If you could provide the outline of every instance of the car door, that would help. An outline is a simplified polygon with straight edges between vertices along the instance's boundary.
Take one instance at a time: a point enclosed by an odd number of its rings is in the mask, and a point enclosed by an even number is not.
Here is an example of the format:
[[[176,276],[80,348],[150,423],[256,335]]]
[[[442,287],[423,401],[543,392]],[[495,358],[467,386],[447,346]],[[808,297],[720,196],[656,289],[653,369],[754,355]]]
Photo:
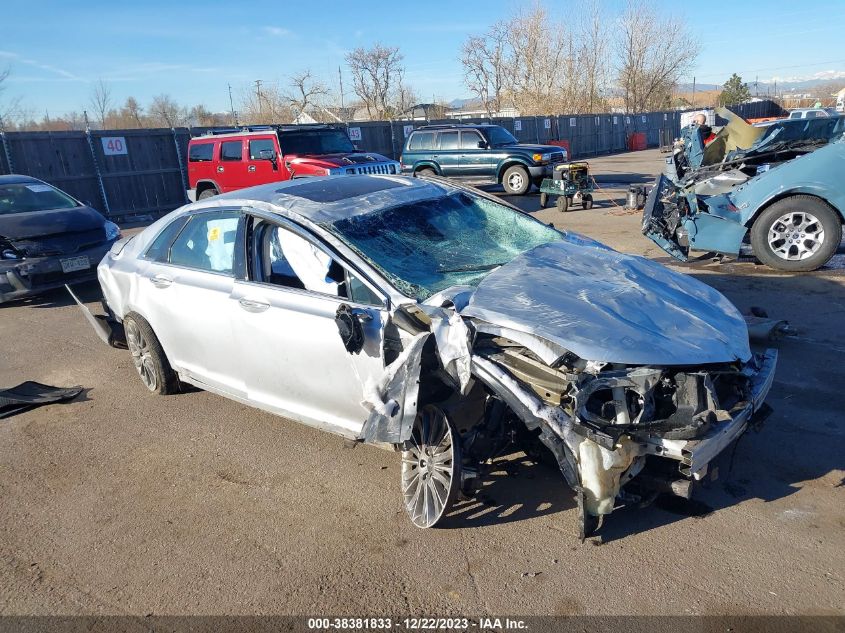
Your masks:
[[[491,161],[491,153],[487,146],[486,142],[479,133],[473,130],[465,130],[460,132],[460,146],[462,154],[463,172],[466,176],[476,180],[493,179],[495,175],[494,167]]]
[[[463,167],[463,153],[460,147],[459,131],[442,131],[438,134],[439,140],[439,146],[436,156],[441,167],[442,175],[449,177],[459,177],[465,175]]]
[[[383,373],[382,348],[388,305],[379,291],[344,264],[313,236],[297,225],[281,220],[275,222],[254,218],[251,222],[247,252],[250,259],[247,278],[236,281],[232,297],[238,315],[234,322],[236,340],[249,360],[243,367],[249,400],[262,408],[350,437],[358,436],[369,412],[362,404],[365,384],[373,384]],[[334,319],[341,304],[348,304],[362,321],[365,348],[355,355],[346,351]]]
[[[247,163],[243,160],[244,142],[241,138],[221,141],[220,148],[219,161],[216,170],[217,182],[221,188],[220,194],[249,186],[247,178]]]
[[[232,329],[232,293],[234,282],[234,255],[243,216],[239,210],[215,210],[179,218],[169,227],[165,228],[146,253],[140,275],[137,303],[142,314],[150,324],[174,369],[189,379],[234,396],[243,396],[245,392],[243,378],[238,369],[241,364],[238,359],[239,349],[235,342]]]
[[[281,160],[275,135],[272,134],[265,136],[247,138],[247,154],[245,181],[244,186],[249,187],[276,181],[283,180],[280,164]],[[266,157],[272,155],[272,160]]]

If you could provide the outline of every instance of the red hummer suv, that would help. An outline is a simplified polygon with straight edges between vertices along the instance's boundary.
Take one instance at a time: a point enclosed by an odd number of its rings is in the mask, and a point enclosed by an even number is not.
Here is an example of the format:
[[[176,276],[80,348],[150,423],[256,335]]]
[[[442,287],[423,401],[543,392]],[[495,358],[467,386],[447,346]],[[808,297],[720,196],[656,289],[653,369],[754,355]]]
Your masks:
[[[190,139],[188,153],[188,175],[189,183],[188,198],[192,201],[235,190],[267,183],[303,177],[356,174],[400,174],[399,163],[377,154],[357,150],[343,129],[327,126],[264,126],[214,132]]]

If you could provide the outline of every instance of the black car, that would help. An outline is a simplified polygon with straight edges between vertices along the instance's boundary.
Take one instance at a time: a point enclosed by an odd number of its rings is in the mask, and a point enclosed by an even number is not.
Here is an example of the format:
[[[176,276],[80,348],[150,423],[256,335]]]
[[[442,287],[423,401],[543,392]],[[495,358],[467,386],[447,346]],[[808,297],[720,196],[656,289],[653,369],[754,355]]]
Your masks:
[[[568,158],[566,149],[558,146],[522,144],[502,126],[487,124],[470,125],[457,124],[453,125],[429,125],[416,129],[407,139],[400,161],[403,172],[415,175],[436,175],[479,182],[501,183],[508,194],[521,195],[528,192],[532,183],[539,186],[543,179],[552,176],[554,164],[566,162]]]
[[[96,266],[120,236],[120,228],[95,210],[41,180],[23,175],[0,176],[0,303],[33,295],[66,284],[96,279]]]

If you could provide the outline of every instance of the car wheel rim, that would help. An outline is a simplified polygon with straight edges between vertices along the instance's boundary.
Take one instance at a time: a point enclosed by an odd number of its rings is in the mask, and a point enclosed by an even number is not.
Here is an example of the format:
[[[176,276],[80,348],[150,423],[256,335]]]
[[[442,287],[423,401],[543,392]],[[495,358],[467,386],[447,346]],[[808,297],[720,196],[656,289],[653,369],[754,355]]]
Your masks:
[[[436,524],[447,510],[454,472],[454,456],[452,430],[443,412],[438,407],[428,406],[418,412],[414,422],[409,448],[402,453],[402,484],[405,507],[412,522],[418,527],[427,528]]]
[[[770,227],[768,233],[768,244],[775,255],[782,259],[790,261],[801,261],[813,256],[821,247],[825,238],[823,226],[819,220],[810,213],[799,211],[786,213],[778,218]]]
[[[126,333],[127,345],[132,356],[133,363],[144,385],[151,391],[155,391],[157,386],[155,367],[149,347],[149,343],[134,321],[128,320],[126,324]]]
[[[520,190],[523,186],[524,181],[522,175],[517,172],[511,174],[508,178],[508,182],[510,189],[515,190]]]

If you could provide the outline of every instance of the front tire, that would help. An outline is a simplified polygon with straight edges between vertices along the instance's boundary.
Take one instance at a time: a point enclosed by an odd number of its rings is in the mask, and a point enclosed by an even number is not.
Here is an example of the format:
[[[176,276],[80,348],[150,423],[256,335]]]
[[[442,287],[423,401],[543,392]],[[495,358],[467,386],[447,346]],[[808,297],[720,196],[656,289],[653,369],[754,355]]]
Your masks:
[[[508,168],[504,173],[502,182],[505,192],[510,195],[523,195],[527,193],[531,185],[531,181],[527,171],[523,166],[515,165]]]
[[[762,212],[751,227],[750,235],[753,252],[760,262],[773,268],[793,272],[813,271],[824,265],[835,253],[842,239],[842,223],[836,212],[825,202],[813,196],[797,195],[777,201]]]
[[[548,203],[548,195],[547,193],[543,193],[541,192],[539,197],[540,205],[541,209],[546,208],[546,207]]]
[[[435,170],[431,168],[422,168],[417,170],[414,174],[415,176],[428,177],[435,176],[437,175]]]
[[[413,524],[420,528],[434,527],[450,510],[459,496],[461,484],[461,459],[460,440],[457,431],[442,409],[434,405],[427,405],[418,411],[413,427],[409,448],[402,452],[401,478],[404,507]]]
[[[171,367],[158,340],[149,324],[140,316],[131,313],[124,318],[123,323],[126,335],[127,346],[132,356],[133,363],[142,382],[149,391],[161,395],[169,395],[179,392],[179,382],[178,377]]]

